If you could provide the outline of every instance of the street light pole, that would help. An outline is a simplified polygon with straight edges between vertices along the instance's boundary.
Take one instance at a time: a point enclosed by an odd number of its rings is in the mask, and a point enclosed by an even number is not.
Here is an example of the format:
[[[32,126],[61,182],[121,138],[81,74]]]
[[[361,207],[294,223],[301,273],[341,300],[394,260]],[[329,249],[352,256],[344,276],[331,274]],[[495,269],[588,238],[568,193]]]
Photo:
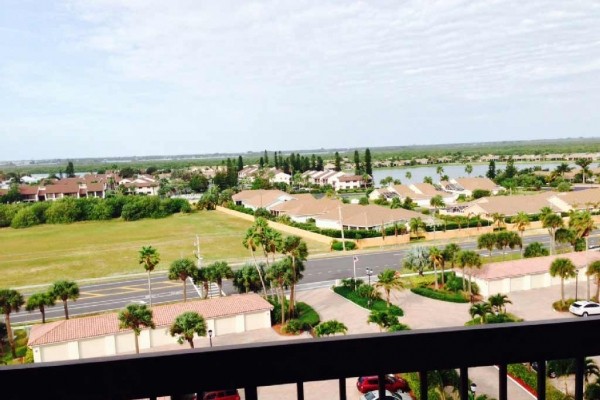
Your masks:
[[[210,329],[208,330],[209,340],[210,345],[211,349],[213,347],[212,342],[212,335],[213,331]]]
[[[366,273],[368,277],[368,283],[370,287],[371,285],[371,275],[373,274],[373,270],[370,268],[366,268]],[[372,307],[371,306],[371,298],[369,295],[368,302],[368,308]]]
[[[355,292],[357,288],[356,283],[356,264],[358,260],[358,258],[357,256],[353,256],[353,272],[354,286],[354,290]]]
[[[476,393],[477,385],[475,383],[471,383],[470,387],[472,395],[472,399],[475,400],[476,398]]]

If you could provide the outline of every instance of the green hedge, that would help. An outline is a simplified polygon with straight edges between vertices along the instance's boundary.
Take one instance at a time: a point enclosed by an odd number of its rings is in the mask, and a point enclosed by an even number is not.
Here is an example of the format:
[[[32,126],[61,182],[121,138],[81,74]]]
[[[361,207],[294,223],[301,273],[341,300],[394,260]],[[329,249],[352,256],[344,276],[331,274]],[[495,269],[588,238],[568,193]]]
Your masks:
[[[297,302],[296,305],[297,318],[296,319],[300,321],[302,325],[303,329],[308,330],[313,328],[320,323],[320,317],[318,313],[309,305],[303,302]]]
[[[537,373],[532,370],[530,371],[528,367],[522,364],[509,364],[507,367],[508,374],[520,380],[528,386],[534,394],[536,394],[537,382]],[[551,384],[546,384],[546,400],[567,400],[567,396],[557,389]]]
[[[448,302],[459,303],[467,303],[470,301],[464,297],[461,293],[441,291],[437,291],[433,289],[425,287],[415,287],[411,288],[411,292],[426,297],[434,299]]]
[[[374,310],[379,311],[385,311],[389,309],[395,315],[400,317],[404,315],[403,311],[399,306],[392,305],[388,308],[387,304],[385,300],[377,299],[373,299],[371,302],[371,308],[368,307],[368,298],[360,297],[357,292],[347,287],[340,286],[338,287],[334,287],[334,292],[342,296],[360,306],[366,309]]]

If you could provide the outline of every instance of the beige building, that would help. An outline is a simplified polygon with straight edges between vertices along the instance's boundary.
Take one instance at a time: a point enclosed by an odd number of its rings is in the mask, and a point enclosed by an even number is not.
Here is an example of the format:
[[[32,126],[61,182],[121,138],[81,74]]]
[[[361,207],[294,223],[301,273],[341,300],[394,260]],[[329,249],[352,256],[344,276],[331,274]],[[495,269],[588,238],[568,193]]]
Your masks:
[[[28,346],[32,348],[35,362],[44,362],[90,358],[132,353],[136,350],[133,330],[119,328],[118,312],[106,314],[63,320],[34,326],[30,333]],[[152,307],[155,329],[142,329],[139,339],[140,351],[178,343],[167,331],[177,316],[187,311],[194,311],[203,316],[207,323],[207,328],[213,331],[213,337],[271,327],[270,318],[271,304],[258,295],[252,293],[241,295],[235,295],[204,300],[198,300]]]

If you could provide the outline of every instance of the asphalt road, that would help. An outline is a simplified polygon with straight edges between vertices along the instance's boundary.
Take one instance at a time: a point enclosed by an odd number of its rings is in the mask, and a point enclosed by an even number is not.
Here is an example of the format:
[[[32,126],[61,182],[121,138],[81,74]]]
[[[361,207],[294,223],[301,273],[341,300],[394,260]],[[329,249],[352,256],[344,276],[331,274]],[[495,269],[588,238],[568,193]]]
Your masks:
[[[354,266],[353,255],[344,255],[329,257],[309,259],[305,265],[304,277],[297,290],[304,290],[317,287],[329,286],[337,279],[352,277],[356,265],[356,276],[367,280],[365,269],[371,267],[374,276],[385,269],[401,269],[402,260],[409,247],[404,247],[393,250],[356,254],[357,260]],[[68,306],[70,316],[99,313],[111,310],[118,310],[133,302],[149,302],[148,295],[148,283],[146,277],[123,277],[122,280],[104,283],[98,283],[81,286],[79,299],[75,302],[69,301]],[[154,273],[151,278],[152,286],[152,301],[153,305],[183,300],[183,282],[168,280],[166,274]],[[22,311],[18,313],[11,314],[11,323],[27,323],[41,321],[41,315],[39,311],[30,312]],[[46,310],[46,319],[60,318],[64,317],[63,303],[60,302]],[[538,241],[549,247],[550,237],[546,234],[526,237],[524,239],[525,245],[533,241]],[[195,298],[199,296],[193,285],[188,280],[187,285],[187,292],[188,298]],[[462,249],[476,249],[476,239],[460,243]],[[224,282],[224,290],[227,294],[235,291],[230,282]],[[598,243],[598,237],[591,237],[590,245]],[[487,257],[489,253],[486,249],[479,252],[483,257]],[[518,248],[507,252],[520,252]],[[499,250],[494,250],[493,254],[501,254]],[[445,243],[437,244],[442,247]],[[427,247],[433,243],[426,243]]]

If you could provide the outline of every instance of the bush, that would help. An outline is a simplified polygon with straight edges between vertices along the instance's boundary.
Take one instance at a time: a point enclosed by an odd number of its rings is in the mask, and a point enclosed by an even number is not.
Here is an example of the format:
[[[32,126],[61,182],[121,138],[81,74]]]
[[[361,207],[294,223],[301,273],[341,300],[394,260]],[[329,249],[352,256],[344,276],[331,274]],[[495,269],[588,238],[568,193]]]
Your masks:
[[[342,286],[348,289],[354,290],[355,286],[358,287],[362,286],[364,283],[364,281],[360,279],[353,280],[355,279],[353,278],[342,279]]]
[[[557,311],[564,312],[568,311],[571,304],[575,302],[575,300],[571,298],[568,299],[564,301],[566,302],[562,302],[562,300],[555,301],[552,305],[553,309]]]
[[[65,198],[53,202],[50,207],[46,211],[46,222],[52,224],[67,224],[83,220],[84,212],[83,203],[74,198]]]
[[[475,189],[472,193],[473,200],[474,199],[478,199],[483,197],[487,197],[491,196],[491,192],[488,190],[479,189]]]
[[[337,251],[342,251],[345,244],[345,246],[346,250],[354,250],[356,247],[356,243],[352,241],[344,241],[344,246],[341,241],[334,241],[333,243],[332,241],[331,249]]]
[[[14,217],[22,207],[21,205],[17,204],[0,204],[0,227],[6,227],[11,226]]]
[[[342,296],[360,306],[366,309],[369,309],[368,304],[368,299],[363,297],[359,296],[359,294],[350,288],[343,286],[333,288],[334,292]],[[383,300],[379,299],[375,299],[371,301],[371,305],[370,310],[373,310],[383,312],[389,312],[397,316],[404,316],[403,310],[399,307],[392,305],[388,308],[387,303]]]
[[[302,329],[309,330],[316,326],[320,323],[320,317],[318,313],[309,305],[303,302],[297,302],[296,305],[297,318],[302,325]]]
[[[535,257],[548,256],[549,254],[549,250],[543,246],[540,242],[533,242],[531,243],[525,247],[524,254],[524,258],[531,258]]]
[[[296,334],[302,331],[303,330],[303,326],[302,322],[296,319],[291,319],[283,326],[282,331],[285,333]]]
[[[416,288],[411,288],[411,292],[426,297],[434,299],[448,302],[459,303],[468,303],[470,300],[466,299],[462,293],[454,292],[439,291],[425,287],[414,287]]]
[[[468,280],[461,277],[457,277],[456,275],[452,275],[447,278],[447,279],[445,283],[445,288],[447,291],[454,292],[459,292],[463,290],[463,286],[464,288],[468,287]],[[463,285],[463,280],[464,282],[464,286]]]
[[[11,223],[11,227],[16,229],[25,228],[37,225],[41,223],[37,217],[32,207],[28,206],[30,207],[25,207],[20,209],[12,219]]]

